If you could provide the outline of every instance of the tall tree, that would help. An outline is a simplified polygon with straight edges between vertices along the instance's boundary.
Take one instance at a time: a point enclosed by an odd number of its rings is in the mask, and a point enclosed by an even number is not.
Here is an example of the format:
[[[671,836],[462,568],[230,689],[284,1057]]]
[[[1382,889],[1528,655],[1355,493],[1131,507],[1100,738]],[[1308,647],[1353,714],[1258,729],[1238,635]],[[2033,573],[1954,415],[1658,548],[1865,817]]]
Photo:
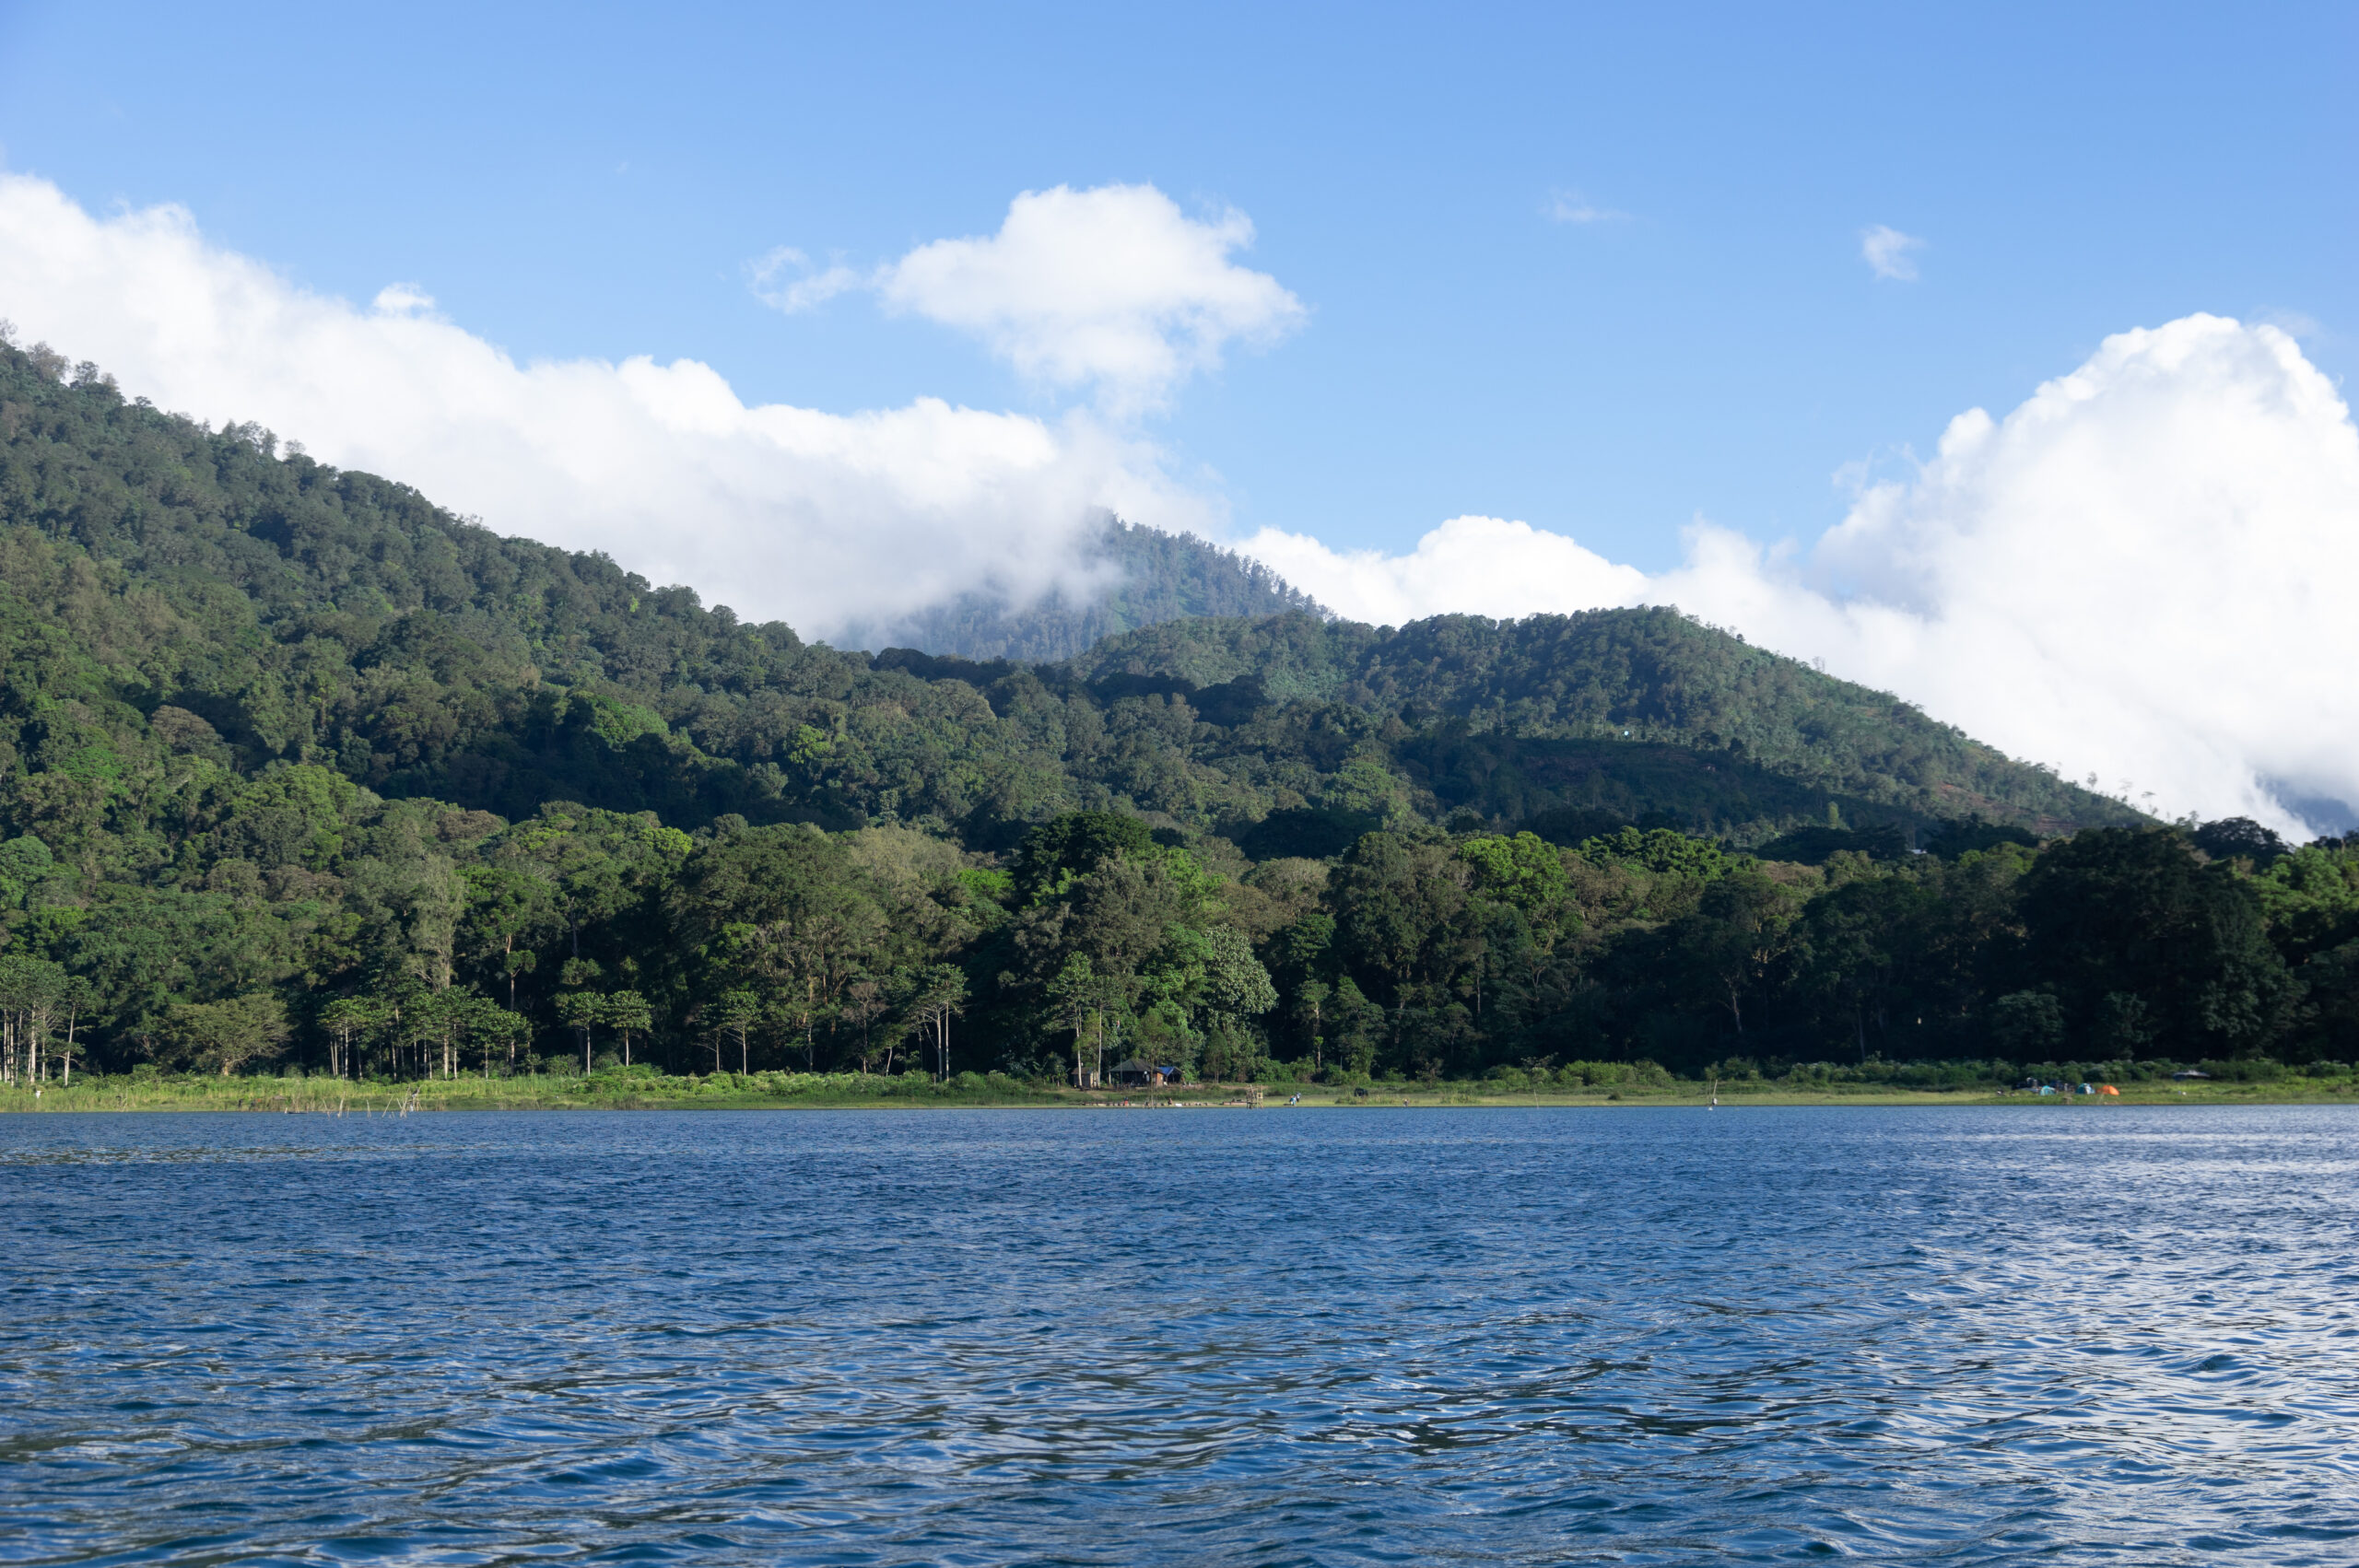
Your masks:
[[[255,993],[208,1003],[181,1003],[171,1008],[165,1024],[165,1039],[186,1061],[215,1070],[226,1079],[252,1061],[271,1058],[285,1042],[290,1032],[284,1004],[273,995]]]
[[[616,1033],[621,1046],[624,1066],[632,1065],[631,1043],[634,1036],[645,1035],[652,1026],[653,1012],[646,998],[637,991],[625,989],[604,997],[600,1012],[601,1021]]]

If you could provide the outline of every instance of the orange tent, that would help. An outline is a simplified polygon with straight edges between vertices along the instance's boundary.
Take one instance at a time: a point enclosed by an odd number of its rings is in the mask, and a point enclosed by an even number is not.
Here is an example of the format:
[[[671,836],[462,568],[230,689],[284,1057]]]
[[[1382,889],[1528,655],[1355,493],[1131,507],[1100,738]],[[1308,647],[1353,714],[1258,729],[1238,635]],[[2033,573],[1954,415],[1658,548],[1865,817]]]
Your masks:
[[[2100,1096],[2108,1095],[2118,1097],[2119,1092],[2115,1086],[2108,1084],[2099,1086],[2097,1092]]]

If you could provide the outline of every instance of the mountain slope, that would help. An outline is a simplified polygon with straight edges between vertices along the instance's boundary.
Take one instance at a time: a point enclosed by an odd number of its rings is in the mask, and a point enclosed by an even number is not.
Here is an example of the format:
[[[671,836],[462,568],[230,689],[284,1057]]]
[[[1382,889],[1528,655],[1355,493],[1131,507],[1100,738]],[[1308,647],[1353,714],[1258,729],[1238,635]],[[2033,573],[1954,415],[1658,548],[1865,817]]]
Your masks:
[[[122,398],[102,379],[5,351],[0,376],[0,834],[35,836],[90,877],[177,877],[247,781],[308,764],[386,798],[430,798],[516,820],[554,800],[640,813],[690,829],[727,815],[842,826],[895,821],[996,848],[1053,813],[1078,807],[1133,810],[1184,834],[1226,836],[1257,853],[1330,852],[1361,826],[1472,813],[1504,825],[1659,820],[1747,844],[1828,820],[1914,830],[1974,813],[2052,832],[2131,813],[2003,758],[1908,708],[1655,609],[1501,623],[1450,616],[1391,631],[1295,614],[1171,623],[1126,633],[1063,663],[978,662],[899,649],[874,657],[804,643],[783,625],[748,626],[684,589],[658,589],[606,559],[494,535],[393,483],[279,453],[265,431],[206,428]]]
[[[94,370],[0,351],[0,1008],[19,1047],[63,1005],[94,1066],[173,1065],[221,1075],[276,1056],[399,1078],[492,1064],[495,1042],[517,1043],[524,1068],[581,1064],[633,1029],[643,1057],[702,1071],[726,1017],[749,1019],[740,1063],[866,1070],[965,993],[950,1062],[1039,1076],[1070,1065],[1076,977],[1125,1041],[1149,1028],[1205,1073],[1264,1075],[1278,1059],[1328,1073],[1479,1074],[1551,1057],[1596,1064],[1987,1054],[2039,1062],[2066,1040],[2189,1059],[2340,1048],[2359,1012],[2359,870],[2341,845],[2288,854],[2255,824],[2022,840],[2133,816],[1907,708],[1661,609],[1370,628],[1304,613],[1180,620],[1133,629],[1055,662],[837,650],[649,583],[606,559],[495,535],[381,478],[330,469],[248,426],[215,431],[123,398]],[[741,942],[784,920],[802,939]]]
[[[2138,821],[2138,813],[1997,752],[1890,695],[1840,680],[1661,607],[1495,621],[1474,616],[1439,616],[1394,630],[1297,616],[1250,622],[1194,622],[1148,628],[1105,641],[1073,662],[1084,679],[1166,679],[1205,687],[1249,679],[1272,699],[1337,701],[1398,712],[1411,724],[1443,717],[1462,720],[1473,733],[1530,741],[1658,743],[1715,754],[1802,786],[1936,821],[1978,813],[2056,832],[2082,823]]]

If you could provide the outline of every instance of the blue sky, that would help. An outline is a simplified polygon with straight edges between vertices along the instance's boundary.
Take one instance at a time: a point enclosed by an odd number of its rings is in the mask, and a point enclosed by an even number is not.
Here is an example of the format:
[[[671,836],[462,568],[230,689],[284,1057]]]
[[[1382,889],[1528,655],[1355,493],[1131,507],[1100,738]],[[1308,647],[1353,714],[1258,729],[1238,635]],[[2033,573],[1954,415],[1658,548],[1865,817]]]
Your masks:
[[[869,266],[939,237],[992,233],[1019,190],[1152,182],[1192,213],[1241,209],[1258,231],[1241,263],[1273,275],[1309,309],[1298,331],[1184,387],[1153,435],[1250,530],[1267,525],[1391,550],[1464,511],[1526,520],[1649,571],[1676,560],[1678,529],[1698,514],[1761,538],[1814,535],[1846,510],[1837,473],[1928,451],[1946,420],[1969,405],[2009,408],[2117,332],[2201,310],[2301,322],[2309,358],[2338,379],[2351,363],[2359,9],[2325,6],[1626,7],[244,7],[11,6],[0,12],[0,148],[10,170],[49,178],[88,208],[184,203],[211,240],[356,301],[399,279],[423,287],[451,319],[522,357],[687,356],[712,365],[746,398],[849,412],[933,394],[982,408],[1051,412],[1062,402],[951,332],[851,297],[789,317],[753,298],[745,265],[779,245]],[[1922,239],[1913,282],[1873,276],[1859,236],[1879,223]],[[1559,222],[1557,204],[1619,216]]]

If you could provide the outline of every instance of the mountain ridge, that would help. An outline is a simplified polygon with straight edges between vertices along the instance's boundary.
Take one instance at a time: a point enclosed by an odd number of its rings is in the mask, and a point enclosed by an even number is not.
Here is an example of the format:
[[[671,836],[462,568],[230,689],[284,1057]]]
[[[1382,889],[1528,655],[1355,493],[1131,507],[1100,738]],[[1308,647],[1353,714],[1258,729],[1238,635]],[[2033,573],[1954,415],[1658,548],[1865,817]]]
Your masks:
[[[1275,813],[1309,813],[1329,825],[1474,814],[1508,826],[1567,812],[1666,820],[1745,844],[1832,820],[1917,832],[1976,813],[2046,832],[2137,816],[1872,694],[1657,608],[1502,622],[1452,615],[1388,630],[1309,614],[1166,622],[1117,634],[1068,661],[976,661],[910,649],[842,651],[650,582],[604,557],[501,536],[438,508],[407,486],[321,464],[250,425],[212,430],[122,396],[101,375],[9,350],[0,361],[0,651],[9,688],[0,713],[0,815],[8,830],[94,844],[123,825],[131,866],[170,859],[172,833],[141,814],[172,756],[204,752],[247,777],[284,765],[317,764],[387,798],[429,797],[515,820],[556,799],[658,816],[689,828],[729,815],[843,827],[903,822],[988,849],[1062,809],[1131,810],[1184,833],[1247,838]]]

